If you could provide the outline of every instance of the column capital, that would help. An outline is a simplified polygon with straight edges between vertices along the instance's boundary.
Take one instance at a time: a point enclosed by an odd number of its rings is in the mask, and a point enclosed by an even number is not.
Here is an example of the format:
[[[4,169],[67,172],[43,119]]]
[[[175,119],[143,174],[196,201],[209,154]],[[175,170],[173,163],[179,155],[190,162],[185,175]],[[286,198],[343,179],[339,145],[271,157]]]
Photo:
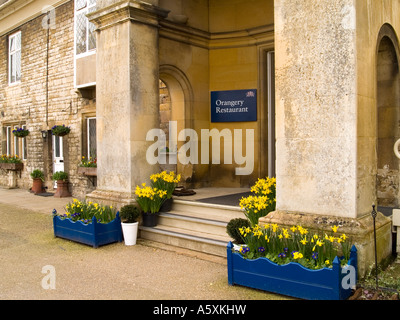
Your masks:
[[[87,14],[89,21],[95,24],[98,30],[103,30],[111,27],[117,24],[123,23],[128,21],[132,22],[136,22],[149,25],[155,27],[159,27],[159,19],[166,18],[168,15],[169,11],[148,3],[140,1],[121,1],[111,5],[101,8],[94,12]]]

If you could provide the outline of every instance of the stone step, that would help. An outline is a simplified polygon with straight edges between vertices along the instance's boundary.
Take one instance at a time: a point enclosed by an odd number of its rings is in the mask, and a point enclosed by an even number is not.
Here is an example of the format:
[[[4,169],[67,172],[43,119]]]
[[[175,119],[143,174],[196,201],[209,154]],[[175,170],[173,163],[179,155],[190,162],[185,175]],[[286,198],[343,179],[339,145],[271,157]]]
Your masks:
[[[231,239],[226,232],[227,223],[233,218],[244,217],[243,211],[238,207],[212,204],[175,199],[174,200],[171,212],[165,213],[160,213],[158,225],[153,228],[140,226],[140,238],[169,245],[188,249],[213,255],[222,257],[226,257],[226,246]]]
[[[187,215],[185,213],[172,211],[167,213],[160,213],[159,220],[158,224],[169,227],[173,227],[191,231],[201,232],[214,235],[225,236],[226,234],[226,230],[227,222],[208,219],[201,218],[193,216]]]
[[[226,246],[230,240],[228,236],[224,237],[177,228],[160,225],[152,228],[140,226],[140,238],[174,246],[188,249],[213,255],[222,257],[226,257]]]
[[[203,203],[194,201],[189,201],[174,199],[172,208],[174,213],[192,217],[218,221],[227,222],[234,218],[245,218],[243,211],[240,207],[234,206],[223,205]]]

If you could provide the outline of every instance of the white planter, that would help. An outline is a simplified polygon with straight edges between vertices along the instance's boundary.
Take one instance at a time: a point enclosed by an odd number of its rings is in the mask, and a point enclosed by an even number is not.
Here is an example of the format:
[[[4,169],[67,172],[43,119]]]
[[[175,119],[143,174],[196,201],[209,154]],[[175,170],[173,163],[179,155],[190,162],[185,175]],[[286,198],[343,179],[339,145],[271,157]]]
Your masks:
[[[121,223],[123,234],[125,245],[130,246],[136,245],[137,236],[138,230],[138,222],[134,223]]]

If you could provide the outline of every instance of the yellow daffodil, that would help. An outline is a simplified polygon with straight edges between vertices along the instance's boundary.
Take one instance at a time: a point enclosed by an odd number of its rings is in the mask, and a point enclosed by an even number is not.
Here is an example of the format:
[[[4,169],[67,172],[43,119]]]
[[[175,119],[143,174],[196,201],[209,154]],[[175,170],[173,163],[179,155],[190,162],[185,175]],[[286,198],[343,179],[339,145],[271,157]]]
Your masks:
[[[336,233],[338,229],[338,226],[334,225],[334,226],[330,228],[332,229],[334,233]]]

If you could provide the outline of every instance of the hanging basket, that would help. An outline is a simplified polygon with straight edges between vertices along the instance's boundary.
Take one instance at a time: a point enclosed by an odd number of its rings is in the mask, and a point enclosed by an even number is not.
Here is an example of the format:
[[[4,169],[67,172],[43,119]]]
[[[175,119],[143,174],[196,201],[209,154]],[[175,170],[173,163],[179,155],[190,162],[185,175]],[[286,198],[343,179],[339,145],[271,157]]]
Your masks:
[[[68,127],[64,125],[55,125],[57,126],[53,126],[51,130],[53,135],[58,136],[64,136],[70,133],[71,130],[70,127]]]
[[[29,133],[30,133],[28,129],[18,128],[17,128],[12,131],[13,135],[19,138],[23,138],[29,135]]]

